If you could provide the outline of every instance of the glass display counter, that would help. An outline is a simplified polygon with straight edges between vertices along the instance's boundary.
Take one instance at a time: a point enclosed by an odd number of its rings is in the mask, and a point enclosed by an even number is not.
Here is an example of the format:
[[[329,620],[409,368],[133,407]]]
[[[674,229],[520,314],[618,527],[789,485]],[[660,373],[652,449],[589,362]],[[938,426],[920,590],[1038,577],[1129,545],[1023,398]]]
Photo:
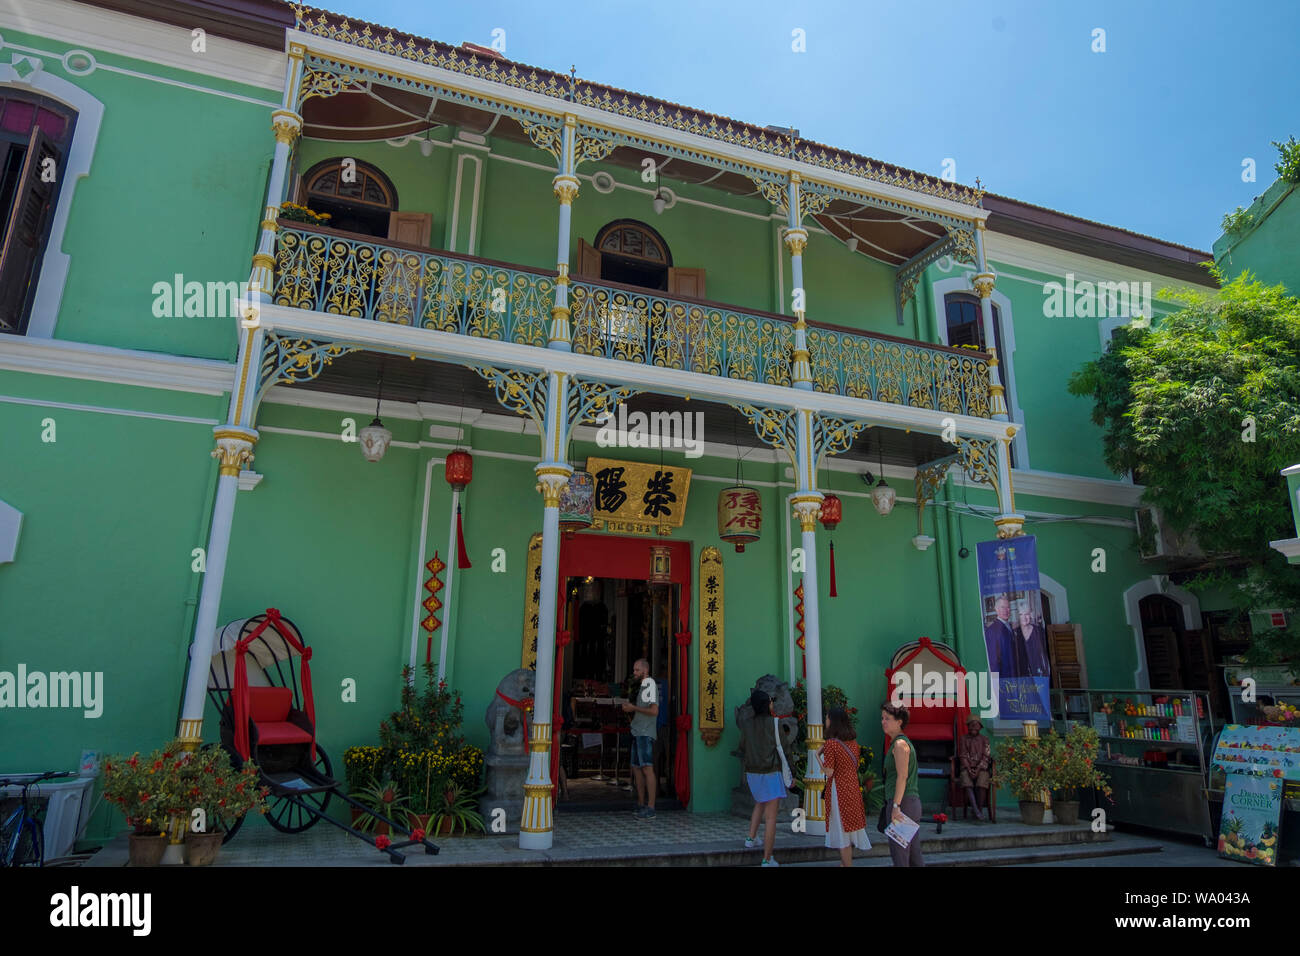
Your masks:
[[[1113,805],[1101,801],[1109,821],[1198,836],[1211,846],[1217,836],[1206,793],[1208,757],[1217,732],[1206,691],[1115,689],[1059,690],[1053,690],[1053,716],[1057,731],[1063,733],[1076,723],[1096,729],[1102,746],[1096,767],[1107,775],[1113,790]]]

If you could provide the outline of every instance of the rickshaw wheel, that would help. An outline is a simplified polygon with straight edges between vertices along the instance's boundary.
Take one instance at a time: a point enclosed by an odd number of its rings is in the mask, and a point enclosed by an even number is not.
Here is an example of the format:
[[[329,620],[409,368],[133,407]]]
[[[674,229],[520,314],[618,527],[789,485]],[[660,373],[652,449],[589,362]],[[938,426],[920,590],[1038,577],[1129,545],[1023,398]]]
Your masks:
[[[266,820],[273,828],[286,833],[297,833],[305,831],[317,823],[328,806],[332,791],[297,795],[297,799],[313,808],[317,812],[311,813],[287,797],[270,798]],[[326,752],[317,743],[315,767],[316,771],[333,780],[332,766]]]

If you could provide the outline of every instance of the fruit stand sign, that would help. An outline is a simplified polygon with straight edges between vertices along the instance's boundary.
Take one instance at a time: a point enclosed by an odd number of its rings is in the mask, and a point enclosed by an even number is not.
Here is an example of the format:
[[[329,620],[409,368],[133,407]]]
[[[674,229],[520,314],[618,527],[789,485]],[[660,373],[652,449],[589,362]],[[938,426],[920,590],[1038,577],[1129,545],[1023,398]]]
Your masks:
[[[1247,774],[1281,780],[1300,780],[1300,728],[1290,727],[1229,724],[1221,730],[1211,761],[1212,769],[1225,771],[1231,774]]]
[[[1283,791],[1283,781],[1275,778],[1233,772],[1226,775],[1224,800],[1218,844],[1218,856],[1237,861],[1270,866],[1276,865]]]

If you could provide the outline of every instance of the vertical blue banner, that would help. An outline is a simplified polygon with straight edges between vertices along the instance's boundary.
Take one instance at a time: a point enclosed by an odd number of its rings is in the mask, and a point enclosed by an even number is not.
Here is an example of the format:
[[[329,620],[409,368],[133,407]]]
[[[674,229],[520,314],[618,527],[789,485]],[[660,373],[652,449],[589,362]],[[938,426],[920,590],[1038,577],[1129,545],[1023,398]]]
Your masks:
[[[999,718],[1011,720],[1036,720],[1041,724],[1050,724],[1050,663],[1043,620],[1035,536],[1021,536],[1016,538],[976,543],[982,621],[990,670],[997,678]]]

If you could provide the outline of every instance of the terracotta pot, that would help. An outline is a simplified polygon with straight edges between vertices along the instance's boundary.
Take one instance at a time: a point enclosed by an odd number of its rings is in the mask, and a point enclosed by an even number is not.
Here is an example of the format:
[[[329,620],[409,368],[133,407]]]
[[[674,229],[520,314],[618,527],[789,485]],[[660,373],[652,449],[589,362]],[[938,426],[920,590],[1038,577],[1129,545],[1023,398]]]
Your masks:
[[[1031,825],[1043,825],[1045,809],[1045,804],[1040,801],[1035,801],[1019,800],[1022,822]]]
[[[158,866],[168,845],[168,836],[162,833],[142,834],[132,832],[128,837],[129,851],[129,865],[134,866]]]
[[[202,833],[190,832],[185,835],[185,863],[194,866],[204,866],[212,864],[218,855],[225,835],[222,830]]]
[[[432,814],[416,814],[412,813],[408,815],[408,826],[412,829],[423,829],[428,835],[429,823]]]
[[[1054,817],[1057,823],[1068,825],[1077,825],[1079,817],[1079,800],[1071,801],[1053,801],[1053,808]]]
[[[450,835],[454,825],[454,821],[449,818],[445,818],[439,821],[439,825],[437,829],[437,834],[441,836]]]

